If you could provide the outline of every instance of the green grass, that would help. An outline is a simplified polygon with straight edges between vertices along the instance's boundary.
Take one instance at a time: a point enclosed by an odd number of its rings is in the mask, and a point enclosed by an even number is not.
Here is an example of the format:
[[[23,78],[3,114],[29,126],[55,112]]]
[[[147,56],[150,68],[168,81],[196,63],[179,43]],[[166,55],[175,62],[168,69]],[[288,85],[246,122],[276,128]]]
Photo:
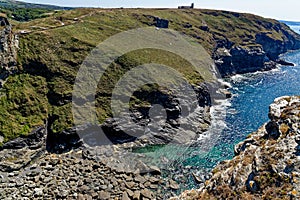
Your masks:
[[[1,133],[4,137],[4,142],[14,138],[20,135],[25,135],[33,129],[42,124],[47,117],[48,113],[48,103],[47,94],[48,90],[47,85],[45,78],[37,76],[32,76],[28,74],[21,74],[19,75],[15,75],[10,77],[5,85],[1,90],[0,107],[0,125]]]
[[[147,27],[154,24],[153,17],[158,17],[170,20],[170,28],[189,36],[193,42],[200,43],[211,55],[216,44],[215,39],[227,39],[238,45],[250,46],[255,44],[255,33],[270,31],[271,37],[281,40],[283,33],[274,29],[275,25],[279,23],[275,21],[248,14],[241,14],[238,18],[232,13],[208,10],[146,9],[86,9],[52,12],[48,17],[36,19],[25,23],[13,21],[13,28],[16,33],[26,30],[29,34],[20,34],[20,47],[18,55],[18,62],[19,74],[10,77],[2,91],[2,96],[0,104],[0,133],[7,141],[20,135],[27,134],[35,127],[43,124],[45,119],[50,116],[58,116],[52,125],[52,130],[57,133],[73,125],[71,105],[73,85],[80,65],[93,48],[109,37],[123,31],[143,27]],[[188,61],[170,52],[150,49],[144,49],[140,51],[132,52],[122,56],[113,63],[102,78],[97,91],[97,114],[100,122],[111,116],[110,96],[117,81],[129,70],[138,65],[146,63],[160,63],[172,67],[179,72],[192,84],[198,84],[207,78],[197,73]],[[207,32],[200,29],[204,22],[211,31]],[[191,23],[193,28],[184,28],[183,23]],[[143,105],[137,98],[132,100]]]

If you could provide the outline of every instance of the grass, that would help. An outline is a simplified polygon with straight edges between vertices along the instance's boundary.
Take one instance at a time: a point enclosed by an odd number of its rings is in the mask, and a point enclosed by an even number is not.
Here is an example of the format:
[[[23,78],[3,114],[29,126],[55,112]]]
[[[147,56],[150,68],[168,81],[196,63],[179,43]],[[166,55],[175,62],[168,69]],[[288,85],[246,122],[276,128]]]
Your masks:
[[[26,135],[37,126],[42,125],[49,116],[56,116],[56,120],[51,125],[52,131],[58,133],[73,125],[71,105],[73,85],[80,65],[93,48],[106,39],[115,34],[127,30],[155,25],[154,17],[158,17],[170,20],[170,28],[189,36],[193,42],[201,44],[211,56],[216,44],[216,40],[228,40],[237,45],[251,46],[255,44],[255,33],[270,31],[270,37],[282,40],[283,33],[274,29],[278,25],[277,21],[248,14],[240,14],[237,18],[235,13],[210,10],[144,9],[94,9],[86,8],[67,11],[50,12],[48,17],[41,18],[25,22],[12,21],[14,32],[19,33],[26,30],[28,34],[20,34],[20,48],[18,54],[18,63],[19,73],[9,78],[5,86],[1,91],[2,96],[0,100],[0,133],[7,141],[21,135]],[[110,96],[117,81],[129,70],[138,65],[146,63],[159,63],[169,66],[182,74],[190,84],[197,85],[207,78],[198,73],[187,60],[179,57],[173,53],[154,49],[144,49],[129,53],[117,59],[109,68],[102,78],[97,91],[97,114],[100,122],[111,116]],[[205,31],[200,28],[204,24],[208,25],[210,31]],[[184,28],[184,23],[190,23],[192,28]],[[132,99],[137,103],[144,104],[136,99]]]

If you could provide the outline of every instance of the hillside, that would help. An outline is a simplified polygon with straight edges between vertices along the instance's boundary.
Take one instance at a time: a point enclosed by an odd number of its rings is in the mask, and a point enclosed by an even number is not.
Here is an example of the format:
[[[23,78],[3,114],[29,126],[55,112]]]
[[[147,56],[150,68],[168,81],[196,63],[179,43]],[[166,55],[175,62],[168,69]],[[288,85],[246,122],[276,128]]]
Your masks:
[[[39,18],[43,18],[48,16],[53,12],[60,10],[69,10],[73,8],[66,7],[62,7],[50,5],[37,4],[27,3],[19,1],[9,0],[1,0],[0,3],[0,11],[1,13],[5,13],[7,16],[13,20],[20,21],[27,21]]]
[[[244,60],[253,59],[250,63],[257,63],[263,59],[276,59],[278,55],[289,49],[295,49],[299,47],[299,37],[285,25],[271,19],[266,19],[255,15],[234,13],[224,11],[202,10],[152,9],[77,9],[57,12],[46,18],[38,19],[25,23],[13,22],[13,33],[19,36],[19,46],[17,64],[18,72],[10,76],[1,91],[2,95],[0,106],[1,114],[0,118],[1,132],[5,142],[20,135],[26,135],[31,131],[49,121],[50,130],[55,134],[73,126],[71,108],[72,90],[77,71],[85,58],[94,47],[112,35],[127,30],[142,27],[155,26],[157,17],[169,20],[169,28],[189,36],[202,45],[213,58],[218,56],[217,60],[228,59],[228,55],[220,56],[218,52],[228,49],[235,52],[236,57],[231,55],[232,62],[236,64],[243,55]],[[109,75],[110,82],[105,82],[99,89],[97,114],[100,122],[112,116],[109,105],[111,91],[119,76]],[[156,57],[161,63],[168,64],[183,68],[189,68],[189,63],[169,53],[164,54],[148,51],[150,59]],[[140,54],[126,56],[114,62],[120,76],[126,72],[122,70],[148,60],[140,60],[140,55],[146,53],[140,52]],[[196,85],[202,83],[205,77],[189,76],[189,81]],[[252,71],[252,67],[240,66],[241,71]],[[274,45],[279,47],[269,50],[268,45]],[[265,38],[268,44],[261,42],[258,38]],[[220,71],[224,70],[225,65],[221,65]],[[264,66],[264,61],[259,64]],[[233,69],[225,69],[229,71]]]

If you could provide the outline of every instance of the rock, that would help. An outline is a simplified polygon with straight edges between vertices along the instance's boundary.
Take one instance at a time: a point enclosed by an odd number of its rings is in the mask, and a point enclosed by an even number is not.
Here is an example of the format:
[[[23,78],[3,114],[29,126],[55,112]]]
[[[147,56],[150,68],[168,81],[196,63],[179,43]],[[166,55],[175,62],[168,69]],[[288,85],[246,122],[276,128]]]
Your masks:
[[[129,197],[133,197],[134,196],[134,192],[132,190],[128,189],[126,189],[126,191]]]
[[[99,194],[99,199],[104,200],[109,200],[110,198],[110,194],[107,192],[101,191]]]
[[[69,191],[65,190],[61,190],[58,194],[58,197],[62,198],[66,198],[69,194]]]
[[[158,167],[154,166],[150,166],[149,169],[151,174],[156,175],[160,175],[161,173],[161,171]]]
[[[168,28],[169,26],[169,20],[158,18],[156,18],[156,27],[161,28]]]
[[[250,47],[234,46],[229,49],[225,48],[219,48],[215,51],[214,56],[219,71],[222,76],[229,76],[227,75],[246,73],[260,71],[265,69],[265,65],[264,65],[266,58],[266,54],[261,47]]]
[[[133,200],[139,200],[140,198],[140,193],[141,195],[140,191],[135,191],[133,196]]]
[[[274,139],[278,139],[280,135],[279,127],[277,123],[273,121],[272,121],[268,123],[267,124],[266,126],[267,136]]]
[[[203,179],[202,181],[201,178],[194,173],[192,173],[193,176],[196,183],[198,184],[203,183]]]
[[[133,188],[135,184],[134,182],[125,182],[126,187],[129,189]]]
[[[142,191],[141,189],[141,194],[142,196],[147,198],[152,199],[152,192],[151,191],[147,189],[143,189]]]
[[[179,187],[178,183],[173,180],[170,180],[169,182],[169,186],[171,189],[178,190],[179,188]]]
[[[43,194],[43,189],[41,188],[35,188],[34,191],[34,195],[37,196],[42,196]]]
[[[127,192],[123,192],[122,196],[122,200],[130,200],[130,198],[128,196]]]
[[[85,194],[87,195],[79,194],[77,200],[92,200],[93,198],[89,195]],[[98,198],[102,200],[101,196]]]
[[[278,59],[276,62],[281,65],[284,66],[295,66],[295,64],[290,62],[284,61],[286,60]]]
[[[187,22],[181,25],[185,28],[189,28],[188,29],[193,27],[192,24],[191,24]]]
[[[143,183],[141,184],[145,183],[146,179],[142,176],[140,175],[138,175],[134,177],[134,181],[136,182]]]

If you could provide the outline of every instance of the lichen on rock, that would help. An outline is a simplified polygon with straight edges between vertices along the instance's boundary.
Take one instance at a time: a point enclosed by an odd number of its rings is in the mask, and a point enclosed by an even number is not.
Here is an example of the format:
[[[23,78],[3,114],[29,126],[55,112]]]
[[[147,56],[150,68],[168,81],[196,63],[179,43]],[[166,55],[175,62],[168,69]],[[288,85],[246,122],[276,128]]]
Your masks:
[[[197,196],[194,191],[186,191],[180,196],[172,199],[266,199],[296,199],[300,198],[300,168],[299,155],[300,149],[299,145],[300,141],[300,97],[289,97],[285,96],[276,99],[270,106],[269,117],[271,121],[265,124],[255,132],[248,136],[248,138],[235,146],[235,157],[231,160],[221,162],[213,171],[213,175],[211,179],[207,180],[204,186],[197,191]]]

